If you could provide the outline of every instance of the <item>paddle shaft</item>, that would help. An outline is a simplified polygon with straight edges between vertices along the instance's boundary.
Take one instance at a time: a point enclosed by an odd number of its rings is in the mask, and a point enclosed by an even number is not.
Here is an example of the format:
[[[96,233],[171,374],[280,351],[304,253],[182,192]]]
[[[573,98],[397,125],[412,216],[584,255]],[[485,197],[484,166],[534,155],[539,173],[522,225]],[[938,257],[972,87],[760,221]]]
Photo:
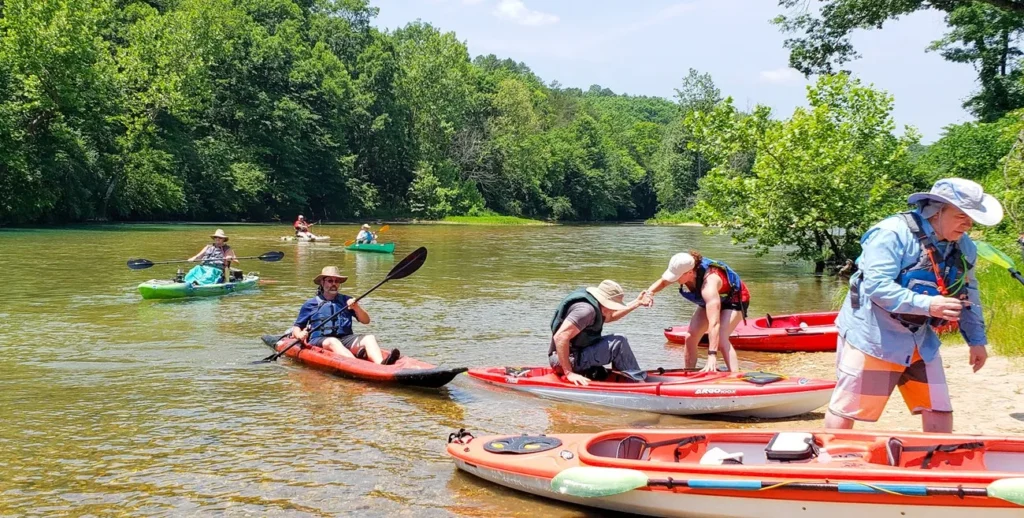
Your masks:
[[[895,493],[905,496],[964,496],[988,497],[988,491],[984,488],[944,487],[931,487],[909,484],[871,484],[851,482],[843,483],[796,482],[776,481],[760,481],[756,480],[740,481],[718,480],[676,480],[669,478],[665,479],[653,479],[648,482],[648,486],[675,487],[687,487],[693,489],[722,490],[744,490],[789,489],[847,493]]]
[[[150,264],[154,265],[167,264],[183,263],[196,262],[201,262],[201,260],[192,261],[188,260],[172,260],[168,261],[164,261],[152,262]],[[247,256],[245,257],[234,257],[230,260],[235,261],[245,259],[259,259],[263,256]]]

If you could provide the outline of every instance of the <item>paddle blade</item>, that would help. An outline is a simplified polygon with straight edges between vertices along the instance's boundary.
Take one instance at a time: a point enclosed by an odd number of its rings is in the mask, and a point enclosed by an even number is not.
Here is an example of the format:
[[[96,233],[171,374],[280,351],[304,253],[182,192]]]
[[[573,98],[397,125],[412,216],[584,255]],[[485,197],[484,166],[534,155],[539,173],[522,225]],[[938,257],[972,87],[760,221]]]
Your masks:
[[[994,481],[986,488],[989,496],[1010,502],[1019,505],[1024,506],[1024,478],[1007,478]]]
[[[273,251],[263,254],[257,258],[262,261],[273,262],[280,261],[284,257],[284,253],[280,251]]]
[[[342,245],[346,247],[350,246],[355,243],[355,240],[348,240]]]
[[[386,279],[392,280],[405,278],[419,269],[424,263],[427,257],[427,250],[424,246],[415,250],[391,269]]]
[[[154,266],[153,262],[146,259],[130,259],[127,261],[127,265],[130,269],[135,270],[145,269]]]
[[[636,470],[613,468],[587,467],[573,467],[562,471],[554,477],[551,483],[552,489],[560,493],[584,498],[611,496],[647,486],[649,480],[646,474]]]
[[[977,251],[979,256],[993,263],[1006,269],[1014,269],[1014,263],[1011,258],[987,242],[977,241],[975,243],[977,247]]]
[[[390,229],[390,226],[386,224],[379,228],[378,232],[376,233],[382,233]]]

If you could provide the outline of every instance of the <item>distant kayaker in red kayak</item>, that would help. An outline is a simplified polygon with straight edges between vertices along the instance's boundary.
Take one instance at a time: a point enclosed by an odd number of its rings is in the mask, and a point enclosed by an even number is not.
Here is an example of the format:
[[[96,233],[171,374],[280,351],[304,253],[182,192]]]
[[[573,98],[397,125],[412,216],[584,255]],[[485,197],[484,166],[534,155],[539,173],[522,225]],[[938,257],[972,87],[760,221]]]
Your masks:
[[[202,250],[187,260],[191,262],[199,261],[203,263],[193,267],[184,278],[183,282],[188,283],[194,286],[199,285],[217,284],[228,281],[226,273],[232,263],[237,263],[236,255],[232,248],[227,245],[228,238],[222,229],[218,229],[211,236],[213,243],[205,246]]]
[[[581,288],[571,293],[559,304],[551,324],[552,339],[549,348],[549,363],[556,372],[565,373],[566,380],[578,385],[588,386],[590,380],[581,374],[595,368],[610,364],[614,370],[636,374],[640,369],[626,337],[619,335],[602,335],[603,324],[621,319],[640,306],[649,306],[651,301],[645,291],[628,304],[624,304],[624,291],[618,283],[606,279],[597,287]]]
[[[678,282],[683,298],[698,305],[689,322],[690,335],[686,339],[684,354],[685,368],[695,368],[697,360],[697,346],[702,336],[707,333],[709,337],[708,360],[702,371],[709,372],[717,370],[718,354],[722,356],[729,371],[738,371],[738,359],[729,337],[742,320],[746,317],[750,299],[747,288],[738,275],[724,263],[703,257],[698,251],[692,250],[688,253],[678,253],[671,258],[667,270],[647,290],[652,296],[671,284]]]
[[[347,280],[347,276],[342,276],[336,266],[323,267],[321,274],[315,277],[313,283],[319,286],[317,295],[304,303],[291,330],[293,337],[311,346],[321,347],[338,355],[349,358],[364,358],[378,364],[392,365],[400,356],[398,349],[393,349],[386,360],[374,335],[364,335],[354,334],[352,328],[352,318],[365,325],[370,323],[370,316],[353,298],[339,292],[339,286]],[[327,323],[310,333],[306,330],[315,328],[326,321]]]
[[[967,235],[974,222],[989,226],[998,224],[1004,215],[1000,203],[975,182],[955,177],[937,181],[928,193],[914,193],[907,200],[917,208],[888,218],[874,225],[861,238],[862,252],[857,261],[859,269],[851,278],[850,288],[837,319],[837,382],[824,423],[827,428],[851,429],[856,421],[877,422],[893,390],[898,387],[910,412],[921,415],[924,432],[952,433],[953,427],[952,408],[939,349],[940,340],[933,328],[947,321],[959,321],[959,328],[970,349],[969,360],[976,373],[987,360],[987,339],[974,266],[977,260],[976,246]]]

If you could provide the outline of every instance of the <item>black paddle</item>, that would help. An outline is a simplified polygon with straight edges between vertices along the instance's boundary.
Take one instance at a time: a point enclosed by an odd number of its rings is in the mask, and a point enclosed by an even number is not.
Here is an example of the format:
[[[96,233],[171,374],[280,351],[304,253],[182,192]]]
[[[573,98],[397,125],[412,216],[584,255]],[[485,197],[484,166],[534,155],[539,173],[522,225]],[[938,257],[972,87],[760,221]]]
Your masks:
[[[395,280],[407,277],[418,270],[425,262],[427,255],[427,248],[421,247],[412,252],[401,261],[393,267],[386,277],[373,287],[358,297],[354,299],[356,303],[390,280]],[[282,350],[254,363],[267,363],[275,361],[293,347],[301,342],[296,340],[291,344]],[[309,333],[316,331],[344,310],[340,310],[332,315],[316,326],[309,330]],[[279,337],[277,342],[289,336],[290,332]]]
[[[158,264],[164,264],[185,263],[191,261],[185,260],[175,260],[154,262],[147,259],[128,259],[127,266],[133,270],[139,270],[149,268]],[[257,259],[262,261],[273,262],[279,261],[284,257],[284,253],[280,251],[271,251],[259,256],[239,257],[234,258],[235,260],[248,259]]]

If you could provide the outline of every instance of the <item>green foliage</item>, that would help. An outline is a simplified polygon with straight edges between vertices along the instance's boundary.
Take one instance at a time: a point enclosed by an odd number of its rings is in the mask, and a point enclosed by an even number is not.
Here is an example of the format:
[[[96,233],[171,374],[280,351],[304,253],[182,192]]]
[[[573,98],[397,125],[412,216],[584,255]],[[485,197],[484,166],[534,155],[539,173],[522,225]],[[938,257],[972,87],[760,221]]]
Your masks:
[[[1006,128],[1010,121],[1008,120],[997,123],[967,123],[945,127],[943,136],[917,158],[916,165],[922,175],[932,181],[947,177],[960,177],[978,181],[996,169],[1003,157],[1007,155],[1013,143],[1012,136],[1006,135]]]
[[[976,270],[988,340],[995,352],[1002,355],[1017,356],[1024,355],[1024,287],[1004,269],[981,260]],[[963,343],[963,337],[958,333],[943,335],[943,341],[950,343]],[[1012,256],[1017,256],[1012,248],[1003,248]],[[1017,260],[1017,267],[1021,268],[1021,262]]]
[[[773,121],[767,108],[759,107],[749,116],[739,116],[730,99],[722,103],[711,113],[693,113],[686,122],[697,139],[694,145],[716,165],[701,181],[697,212],[702,223],[732,230],[735,241],[748,243],[762,254],[772,247],[786,246],[793,257],[813,261],[821,272],[827,262],[839,263],[858,256],[860,235],[873,223],[905,207],[905,196],[925,184],[913,174],[907,150],[918,139],[911,130],[905,137],[893,136],[892,98],[844,75],[821,77],[815,86],[808,89],[809,107],[797,109],[788,121]],[[734,155],[752,149],[756,156],[749,174],[736,166]]]
[[[547,225],[542,221],[511,216],[504,216],[491,213],[486,213],[481,215],[459,216],[448,216],[443,219],[443,222],[447,223],[469,225],[480,225],[527,226]]]

